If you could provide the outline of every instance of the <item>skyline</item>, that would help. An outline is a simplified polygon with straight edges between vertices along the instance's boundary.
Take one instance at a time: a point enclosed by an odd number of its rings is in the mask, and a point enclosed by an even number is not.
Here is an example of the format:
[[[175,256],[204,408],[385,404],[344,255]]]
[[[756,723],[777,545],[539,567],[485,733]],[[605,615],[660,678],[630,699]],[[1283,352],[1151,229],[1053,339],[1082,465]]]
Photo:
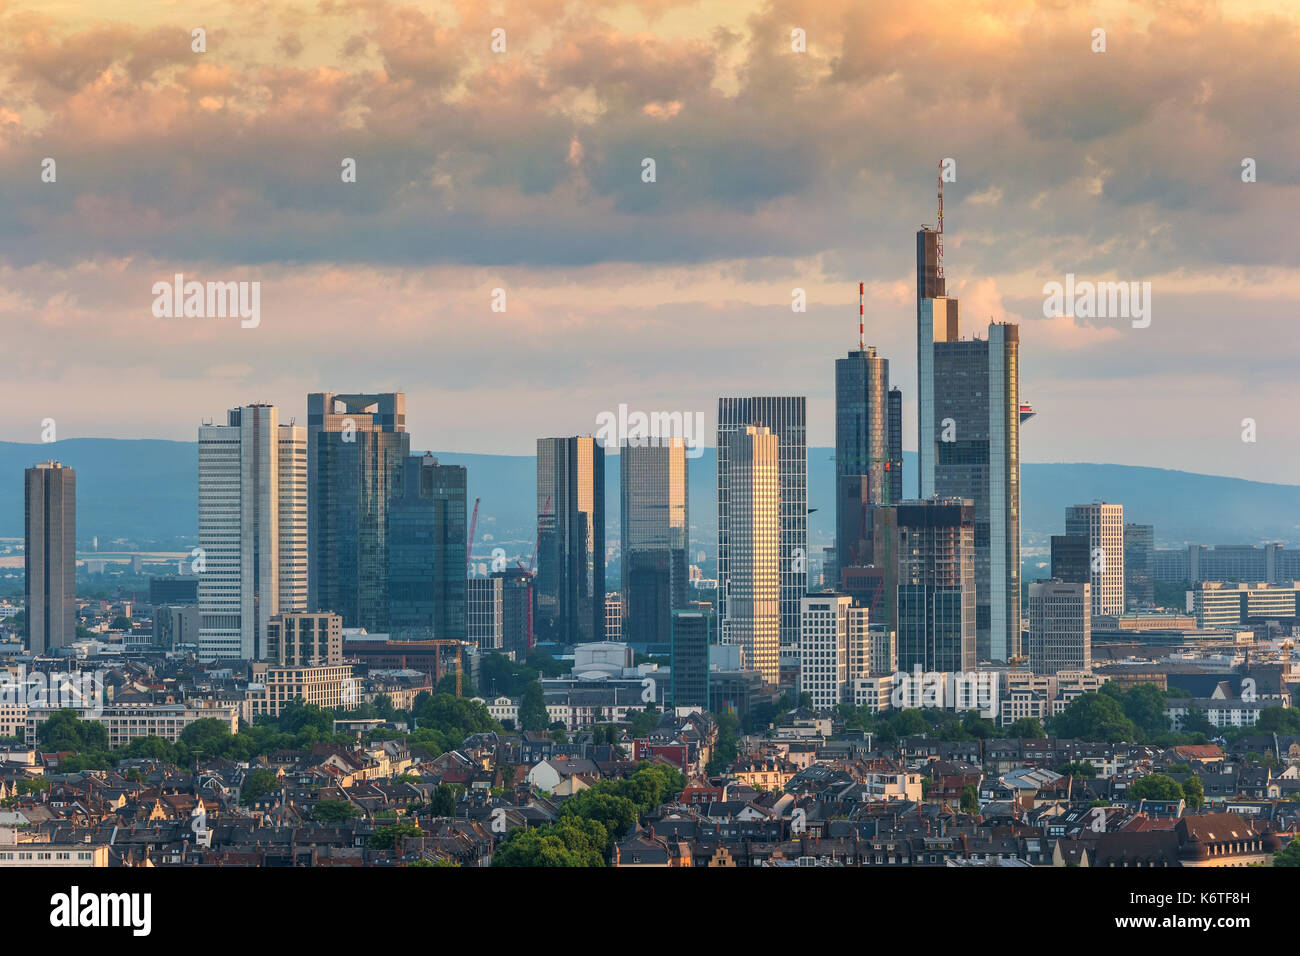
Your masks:
[[[418,447],[523,455],[538,435],[592,434],[598,414],[628,407],[703,411],[710,431],[718,395],[807,395],[810,446],[834,443],[833,360],[856,345],[855,283],[867,283],[867,343],[892,361],[891,379],[904,390],[904,435],[915,435],[911,236],[934,218],[933,163],[955,158],[945,209],[947,285],[973,323],[1017,321],[1023,338],[1022,395],[1039,413],[1022,446],[1023,461],[1134,464],[1284,483],[1300,481],[1300,457],[1286,411],[1297,397],[1290,371],[1300,354],[1286,318],[1300,303],[1293,216],[1300,175],[1297,118],[1260,94],[1300,76],[1295,14],[1263,4],[1181,4],[1151,16],[1126,3],[1082,13],[991,3],[957,23],[928,8],[789,3],[750,12],[741,4],[505,4],[495,20],[470,5],[376,3],[281,9],[206,7],[207,52],[191,53],[182,15],[148,2],[91,22],[87,3],[0,5],[0,200],[14,213],[0,224],[0,308],[13,361],[0,392],[0,439],[35,441],[47,416],[65,438],[117,435],[185,440],[212,409],[264,400],[298,416],[304,394],[327,386],[407,393]],[[177,273],[202,281],[260,281],[261,321],[153,318],[151,286]],[[1151,282],[1152,320],[1043,318],[1044,285],[1079,279]],[[491,54],[487,35],[498,19],[508,30],[507,52]],[[1088,50],[1094,21],[1106,23],[1108,51]],[[358,182],[340,183],[340,158],[357,158]],[[57,182],[40,182],[42,157],[58,160]],[[807,30],[807,52],[791,52],[790,27]],[[1258,161],[1258,181],[1241,182],[1241,157]],[[657,158],[657,182],[642,183],[640,162]],[[792,289],[806,290],[808,312],[791,313]],[[1258,442],[1241,441],[1242,419],[1258,422]],[[507,290],[507,312],[490,311],[494,288]]]

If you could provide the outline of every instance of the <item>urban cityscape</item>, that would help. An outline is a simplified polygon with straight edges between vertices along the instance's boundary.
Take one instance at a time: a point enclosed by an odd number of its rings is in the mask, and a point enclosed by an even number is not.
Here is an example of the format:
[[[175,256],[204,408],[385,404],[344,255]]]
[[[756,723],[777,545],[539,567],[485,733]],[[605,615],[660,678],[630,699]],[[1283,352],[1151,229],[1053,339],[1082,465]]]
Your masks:
[[[89,245],[66,262],[153,262],[145,288],[133,288],[140,349],[178,367],[159,375],[106,356],[95,389],[63,394],[89,360],[73,340],[85,307],[74,292],[46,326],[77,355],[7,382],[0,527],[0,868],[56,872],[48,924],[150,931],[148,903],[113,914],[87,887],[145,887],[165,899],[168,884],[125,882],[128,870],[830,868],[880,872],[1016,869],[1165,870],[1098,904],[1106,925],[1210,930],[1251,928],[1251,895],[1276,882],[1188,882],[1182,871],[1300,867],[1300,489],[1284,455],[1237,464],[1271,420],[1228,411],[1228,445],[1165,466],[1184,424],[1157,425],[1144,455],[1119,395],[1127,357],[1096,361],[1094,341],[1155,366],[1146,329],[1175,321],[1171,283],[1133,265],[1053,272],[1027,307],[991,307],[989,264],[1003,238],[1024,250],[998,208],[1011,185],[970,184],[945,146],[896,175],[864,261],[853,246],[757,292],[797,337],[752,341],[736,324],[714,377],[692,358],[674,370],[653,320],[607,313],[621,361],[610,378],[584,378],[612,345],[539,347],[595,300],[530,285],[465,254],[495,355],[435,345],[439,372],[420,375],[417,353],[438,339],[405,339],[387,296],[354,300],[352,264],[318,268],[295,202],[257,238],[214,222],[202,241],[128,251],[132,230],[153,235],[128,198],[108,216],[81,199]],[[145,9],[121,20],[132,54],[109,52],[83,78],[44,69],[72,49],[33,16],[0,6],[0,25],[31,30],[0,89],[19,90],[30,67],[33,100],[15,113],[0,106],[0,157],[27,162],[34,111],[49,110],[61,131],[95,122],[60,98],[177,66],[176,79],[208,114],[234,109],[233,61],[206,56],[245,41],[223,29],[145,29]],[[461,9],[444,36],[440,15],[420,4],[376,4],[346,57],[380,49],[386,78],[409,91],[437,86],[439,103],[456,110],[481,81],[512,103],[511,16]],[[597,192],[611,154],[627,163],[609,216],[645,215],[618,190],[669,189],[693,167],[673,160],[671,138],[632,153],[578,129],[557,163]],[[314,285],[352,312],[346,338],[322,330],[326,364],[259,338],[284,324],[276,276]],[[333,4],[321,4],[319,32],[286,12],[258,14],[257,29],[293,31],[262,62],[330,88],[359,76],[301,53],[329,30]],[[673,59],[609,53],[622,64],[594,88],[663,87],[639,115],[670,129],[690,82]],[[793,60],[826,41],[811,9],[754,5],[747,13],[751,59],[765,37]],[[18,318],[8,292],[60,257],[0,238],[0,312]],[[404,44],[429,38],[448,64],[458,35],[483,33],[483,74],[438,75]],[[340,189],[396,173],[360,139],[324,160]],[[633,262],[596,295],[634,300],[654,282],[645,260],[611,248],[608,262]],[[554,53],[572,84],[595,48],[632,42],[613,25]],[[500,186],[432,165],[449,213]],[[457,364],[486,378],[516,370],[495,399],[456,401]],[[1123,56],[1126,24],[1073,36],[1082,57]],[[279,121],[309,119],[321,90],[288,93],[266,76]],[[50,191],[83,174],[50,143]],[[769,173],[736,169],[737,189],[779,190]],[[753,59],[736,68],[740,102],[762,85]],[[824,51],[825,82],[850,83],[852,68]],[[1254,190],[1256,161],[1229,164],[1243,189]],[[696,244],[687,212],[655,208]],[[302,244],[296,252],[270,252],[282,225]],[[517,10],[521,50],[539,12]],[[367,358],[376,341],[392,355],[392,368]]]

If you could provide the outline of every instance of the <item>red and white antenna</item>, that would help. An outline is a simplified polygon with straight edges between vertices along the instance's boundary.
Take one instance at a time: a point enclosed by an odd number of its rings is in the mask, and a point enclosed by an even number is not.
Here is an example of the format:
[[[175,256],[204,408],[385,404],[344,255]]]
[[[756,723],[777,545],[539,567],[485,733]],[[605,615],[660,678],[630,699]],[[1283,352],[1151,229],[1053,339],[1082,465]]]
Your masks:
[[[860,333],[859,351],[865,351],[864,336],[864,283],[860,281],[859,288]]]
[[[943,256],[943,163],[941,160],[938,165],[938,207],[936,237],[936,277],[941,284],[944,279]]]

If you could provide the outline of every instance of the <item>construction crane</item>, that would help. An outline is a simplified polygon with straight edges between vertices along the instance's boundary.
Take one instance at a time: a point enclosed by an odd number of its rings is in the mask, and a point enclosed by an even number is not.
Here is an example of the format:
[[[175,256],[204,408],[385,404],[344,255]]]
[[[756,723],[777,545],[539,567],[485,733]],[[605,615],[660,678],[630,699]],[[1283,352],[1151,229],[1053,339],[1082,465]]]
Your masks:
[[[543,509],[538,518],[538,522],[534,553],[529,567],[525,569],[531,574],[536,574],[540,549],[540,542],[542,530],[541,525],[541,518],[550,513],[551,503],[552,498],[548,495]],[[522,561],[519,567],[523,567]]]
[[[473,572],[472,551],[475,539],[475,532],[480,501],[479,497],[476,497],[473,509],[473,513],[469,528],[467,543],[467,563],[471,576]]]

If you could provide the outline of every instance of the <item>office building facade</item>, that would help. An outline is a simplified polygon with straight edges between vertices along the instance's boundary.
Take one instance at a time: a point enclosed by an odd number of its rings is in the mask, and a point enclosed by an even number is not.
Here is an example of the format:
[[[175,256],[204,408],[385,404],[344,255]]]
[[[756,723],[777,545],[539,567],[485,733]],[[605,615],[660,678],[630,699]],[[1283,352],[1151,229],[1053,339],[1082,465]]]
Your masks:
[[[310,609],[340,613],[345,628],[363,627],[373,632],[388,632],[389,594],[387,570],[389,504],[400,482],[411,449],[405,426],[405,396],[401,393],[361,394],[312,393],[308,395],[308,454],[311,475],[308,496],[309,575],[308,592]]]
[[[1087,583],[1049,581],[1031,583],[1028,588],[1029,620],[1029,665],[1034,674],[1053,675],[1060,671],[1090,671],[1092,666],[1091,647],[1091,585]]]
[[[778,440],[779,470],[778,479],[779,511],[778,515],[779,577],[779,645],[790,658],[797,660],[800,631],[801,600],[808,590],[806,397],[801,397],[719,398],[717,433],[718,596],[720,616],[725,619],[728,613],[728,585],[732,555],[732,510],[730,504],[730,437],[750,426],[766,427]]]
[[[1154,603],[1154,526],[1127,522],[1124,526],[1124,562],[1126,606],[1131,607],[1150,605]]]
[[[77,617],[76,582],[76,471],[55,461],[38,464],[24,471],[24,595],[26,614],[24,628],[25,645],[34,655],[47,655],[75,641]]]
[[[924,671],[966,672],[974,670],[977,662],[974,554],[975,504],[968,499],[931,498],[904,502],[897,507],[898,616],[897,637],[898,668],[907,672],[919,667]]]
[[[675,609],[670,618],[671,668],[671,702],[674,707],[698,706],[710,711],[711,701],[709,690],[709,649],[714,640],[715,622],[710,610]]]
[[[537,614],[535,624],[539,639],[571,644],[604,640],[605,630],[605,451],[593,437],[570,437],[537,439],[537,503],[539,550],[538,574],[534,583]]]
[[[199,659],[206,662],[225,659],[258,660],[267,652],[267,622],[277,614],[307,609],[307,431],[300,426],[280,424],[276,406],[257,404],[229,410],[226,425],[201,425],[198,433],[199,533],[201,560],[198,595],[200,612]]]
[[[686,607],[688,599],[688,560],[689,506],[685,444],[682,438],[655,438],[644,444],[625,444],[620,447],[620,514],[622,639],[637,644],[668,643],[672,611]]]
[[[1066,511],[1066,534],[1088,538],[1089,570],[1093,616],[1123,614],[1125,607],[1125,563],[1123,505],[1096,502],[1091,504],[1071,506]]]
[[[782,511],[779,436],[767,427],[747,426],[725,433],[727,466],[726,504],[729,540],[723,643],[741,645],[744,667],[760,671],[766,684],[779,683],[781,650],[782,596]]]
[[[386,548],[386,573],[388,597],[387,630],[397,640],[441,639],[466,640],[468,542],[467,537],[467,475],[465,467],[442,465],[430,454],[408,457],[388,505]]]

